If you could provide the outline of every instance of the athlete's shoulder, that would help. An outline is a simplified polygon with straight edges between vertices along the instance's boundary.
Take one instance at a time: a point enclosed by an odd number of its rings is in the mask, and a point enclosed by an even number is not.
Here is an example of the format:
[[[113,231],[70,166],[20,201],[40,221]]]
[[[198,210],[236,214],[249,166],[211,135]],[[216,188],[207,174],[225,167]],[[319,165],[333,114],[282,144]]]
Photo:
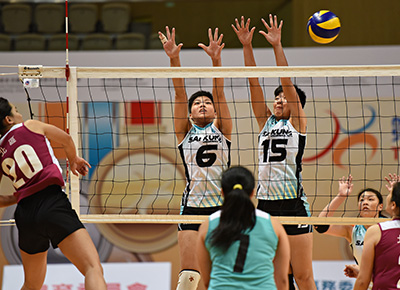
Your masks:
[[[353,227],[353,231],[356,232],[365,232],[366,230],[365,226],[363,225],[361,225],[357,224],[359,225],[354,225]]]
[[[261,132],[266,131],[268,131],[277,124],[277,121],[275,116],[274,115],[270,115],[266,120],[262,129]]]
[[[28,120],[23,123],[24,127],[28,129],[29,131],[40,134],[44,135],[44,128],[47,124],[48,127],[48,124],[42,122],[37,120]]]
[[[279,121],[276,119],[276,116],[272,114],[266,121],[266,124],[275,124]]]
[[[258,209],[256,209],[256,216],[262,218],[269,220],[270,220],[270,214],[267,213]]]
[[[178,148],[182,147],[185,142],[186,144],[191,137],[192,136],[197,134],[198,133],[196,129],[197,127],[197,126],[193,124],[186,133],[183,138],[178,145]]]
[[[392,220],[379,223],[379,227],[383,230],[387,230],[391,229],[400,228],[400,220],[396,219],[394,220]]]
[[[210,221],[220,217],[221,213],[221,210],[219,210],[215,212],[210,215],[209,218]]]

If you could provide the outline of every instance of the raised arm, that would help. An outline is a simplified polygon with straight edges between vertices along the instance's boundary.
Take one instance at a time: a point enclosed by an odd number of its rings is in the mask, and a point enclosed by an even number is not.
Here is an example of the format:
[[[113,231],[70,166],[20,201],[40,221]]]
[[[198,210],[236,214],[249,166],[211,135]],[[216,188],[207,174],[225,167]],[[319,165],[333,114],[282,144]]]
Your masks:
[[[175,131],[176,136],[179,143],[183,140],[190,128],[190,122],[188,118],[188,110],[187,97],[184,80],[183,78],[172,78],[175,91],[174,119]],[[176,45],[175,38],[175,28],[172,28],[172,32],[167,25],[166,28],[166,37],[162,32],[158,32],[160,40],[163,44],[163,48],[170,59],[170,67],[179,67],[181,66],[179,53],[183,45],[182,43]]]
[[[339,181],[339,187],[337,196],[330,202],[324,208],[319,215],[319,217],[329,217],[333,216],[335,212],[338,208],[348,197],[352,192],[353,188],[352,177],[350,174],[347,178],[343,176]],[[331,226],[323,225],[316,225],[315,227],[319,233],[323,233],[334,236],[343,237],[350,243],[352,238],[352,232],[353,226],[349,225],[329,225]],[[327,228],[327,230],[321,230]]]
[[[307,123],[305,114],[301,104],[300,100],[291,80],[289,77],[282,77],[281,82],[283,90],[285,96],[291,113],[290,120],[296,130],[303,134],[306,133],[306,127]],[[267,40],[272,46],[274,51],[277,66],[289,66],[285,55],[283,49],[281,42],[281,30],[283,25],[283,21],[281,20],[278,27],[277,15],[273,17],[270,13],[269,18],[269,26],[263,18],[262,21],[268,31],[259,31]]]
[[[213,78],[213,92],[214,104],[217,115],[215,123],[216,125],[227,138],[230,139],[232,130],[232,122],[230,112],[226,100],[224,92],[224,78]],[[220,67],[222,64],[221,56],[221,52],[225,45],[222,41],[223,35],[218,36],[218,28],[216,28],[213,35],[212,32],[211,27],[208,31],[209,41],[209,46],[204,45],[203,43],[198,43],[199,47],[203,48],[206,53],[211,57],[213,66],[216,67]]]
[[[49,140],[54,141],[62,145],[68,159],[70,166],[71,171],[74,175],[78,175],[78,173],[85,176],[88,172],[88,168],[92,166],[85,160],[77,155],[77,151],[74,143],[70,135],[64,131],[55,126],[48,124],[35,120],[29,120],[25,122],[25,126],[32,131],[46,136]]]
[[[232,27],[243,47],[243,50],[245,66],[256,66],[255,58],[253,53],[252,40],[255,29],[255,26],[249,29],[250,25],[250,18],[247,19],[246,24],[242,15],[240,22],[240,25],[237,17],[235,20],[235,25],[232,23]],[[259,126],[259,130],[261,131],[270,115],[271,115],[271,112],[268,107],[267,107],[262,89],[259,83],[259,78],[249,78],[250,89],[252,106],[253,111]]]
[[[389,193],[391,192],[395,183],[400,182],[400,175],[388,173],[389,177],[386,177],[385,175],[385,179],[387,182],[386,187]]]

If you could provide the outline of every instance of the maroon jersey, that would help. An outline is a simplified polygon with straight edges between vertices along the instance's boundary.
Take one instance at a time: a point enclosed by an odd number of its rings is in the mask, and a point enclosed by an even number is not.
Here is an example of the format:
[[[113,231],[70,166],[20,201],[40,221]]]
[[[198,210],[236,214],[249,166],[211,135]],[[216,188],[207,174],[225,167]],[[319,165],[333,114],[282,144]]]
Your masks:
[[[380,223],[378,224],[381,230],[381,238],[375,248],[375,259],[373,271],[373,290],[395,290],[399,289],[400,283],[400,264],[399,266],[400,258],[400,219],[393,219],[395,220]]]
[[[1,172],[11,179],[16,190],[14,194],[17,198],[18,202],[22,199],[44,189],[51,185],[57,185],[64,186],[64,181],[62,175],[62,171],[57,159],[55,157],[51,146],[47,138],[43,135],[31,131],[22,123],[14,126],[0,139],[0,156]]]

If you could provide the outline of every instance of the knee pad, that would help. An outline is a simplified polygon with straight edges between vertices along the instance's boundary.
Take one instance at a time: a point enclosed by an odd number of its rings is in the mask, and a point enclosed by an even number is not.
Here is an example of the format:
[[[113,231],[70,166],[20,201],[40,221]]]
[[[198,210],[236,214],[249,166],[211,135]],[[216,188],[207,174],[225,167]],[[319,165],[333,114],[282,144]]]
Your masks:
[[[177,286],[176,290],[196,290],[199,282],[200,280],[200,274],[198,271],[194,270],[183,270],[179,273]]]

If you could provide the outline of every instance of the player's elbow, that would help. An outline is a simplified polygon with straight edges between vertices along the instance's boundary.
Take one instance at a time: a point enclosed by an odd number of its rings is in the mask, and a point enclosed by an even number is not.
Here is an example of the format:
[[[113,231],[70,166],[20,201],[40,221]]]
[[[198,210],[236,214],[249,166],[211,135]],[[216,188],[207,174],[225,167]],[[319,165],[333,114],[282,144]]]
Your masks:
[[[365,277],[359,276],[356,281],[355,286],[354,290],[355,289],[368,289],[370,283],[370,279],[368,279]]]
[[[364,283],[363,283],[359,282],[361,283],[356,283],[354,287],[354,290],[365,290],[369,288],[367,288],[368,286]]]
[[[288,275],[275,275],[275,281],[277,289],[278,290],[287,290],[289,288]]]
[[[69,148],[74,146],[74,143],[72,137],[68,134],[66,133],[64,136],[63,134],[62,141],[60,142],[64,148]]]

